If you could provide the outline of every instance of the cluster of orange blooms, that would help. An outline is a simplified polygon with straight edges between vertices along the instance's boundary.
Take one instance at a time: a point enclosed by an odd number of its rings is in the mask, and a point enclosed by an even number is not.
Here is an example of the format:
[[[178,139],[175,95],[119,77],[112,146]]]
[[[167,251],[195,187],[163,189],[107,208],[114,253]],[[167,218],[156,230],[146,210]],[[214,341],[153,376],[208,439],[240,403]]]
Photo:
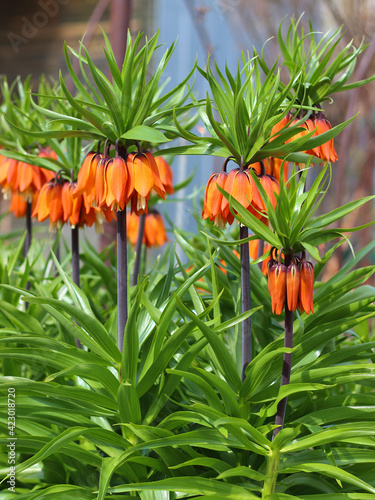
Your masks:
[[[102,210],[92,206],[87,202],[87,198],[84,194],[74,197],[73,193],[76,187],[76,184],[63,179],[58,173],[56,177],[43,185],[40,191],[32,216],[36,217],[40,223],[49,218],[50,222],[50,230],[54,230],[57,227],[61,227],[64,223],[69,222],[72,227],[82,227],[86,225],[90,227],[95,223],[98,229],[105,217],[109,222],[113,219],[113,213],[108,210]]]
[[[143,242],[148,248],[152,247],[163,246],[168,240],[163,220],[161,214],[154,210],[150,210],[150,212],[145,215]],[[134,246],[137,242],[139,227],[139,216],[133,213],[127,213],[127,236],[131,244]]]
[[[52,171],[29,164],[25,162],[5,157],[0,154],[0,183],[2,190],[5,199],[11,198],[10,210],[18,217],[22,217],[26,214],[27,202],[35,204],[38,193],[44,184],[53,178],[55,174]],[[56,153],[48,148],[42,148],[37,156],[42,157],[49,157],[57,159]]]
[[[90,152],[86,157],[78,174],[77,183],[66,181],[60,174],[43,168],[0,156],[0,182],[5,198],[11,196],[10,210],[17,217],[25,216],[28,202],[32,202],[32,214],[40,223],[49,218],[51,231],[67,222],[73,227],[93,226],[94,222],[99,230],[104,219],[110,221],[116,218],[115,211],[124,210],[127,203],[131,204],[131,212],[138,215],[147,212],[147,206],[150,195],[155,192],[164,199],[165,194],[174,193],[172,169],[162,156],[154,158],[151,153],[130,153],[125,161],[121,156],[110,157],[100,153]],[[154,214],[146,220],[144,241],[147,246],[162,245],[167,241],[164,225],[160,214]],[[57,159],[56,153],[48,148],[43,148],[37,156]],[[134,223],[130,222],[130,232],[134,233]]]
[[[223,172],[212,174],[207,183],[202,214],[202,218],[210,220],[221,227],[225,227],[226,223],[232,224],[234,220],[234,216],[230,210],[229,200],[219,191],[218,186],[232,196],[256,217],[263,220],[266,212],[266,206],[259,192],[255,182],[250,172],[251,167],[255,172],[258,164],[251,165],[245,169],[238,168],[231,170],[228,174],[225,170],[225,162]],[[258,176],[259,180],[271,202],[274,207],[276,206],[276,199],[275,194],[279,194],[279,187],[278,183],[274,177],[266,174]]]
[[[250,174],[250,167],[254,170],[260,181],[273,206],[276,205],[275,193],[278,194],[281,168],[283,162],[284,181],[286,185],[288,178],[288,163],[279,158],[267,158],[262,162],[251,164],[245,169],[236,168],[228,173],[225,171],[226,161],[222,172],[212,174],[207,183],[202,214],[202,218],[211,220],[217,225],[224,227],[226,223],[233,224],[234,217],[230,210],[228,201],[217,188],[218,186],[232,196],[254,215],[265,222],[262,216],[265,212],[265,205],[255,184]],[[332,129],[331,124],[322,112],[318,111],[310,116],[300,127],[304,129],[284,142],[288,143],[314,131],[312,138],[324,133]],[[317,157],[324,161],[335,162],[337,157],[332,138],[325,143],[310,150],[304,152]],[[272,128],[270,141],[276,139],[281,130],[295,125],[301,120],[289,112]]]
[[[316,112],[318,113],[313,113],[306,121],[299,126],[305,129],[286,141],[287,142],[293,141],[311,132],[314,132],[312,138],[322,134],[332,129],[331,123],[329,121],[321,111]],[[333,139],[331,139],[325,143],[310,150],[305,151],[307,154],[315,156],[325,161],[335,162],[338,158],[333,143]],[[272,140],[276,138],[278,132],[286,127],[295,126],[301,120],[289,112],[285,116],[278,124],[274,126],[271,132]]]
[[[87,155],[78,174],[77,185],[74,192],[73,197],[86,193],[88,203],[94,206],[115,211],[124,210],[126,205],[130,204],[132,213],[139,215],[147,212],[148,201],[152,192],[164,199],[166,193],[173,193],[171,168],[163,158],[155,158],[149,151],[145,152],[129,153],[125,159],[118,154],[114,157],[110,157],[106,154],[91,152]]]
[[[287,266],[281,262],[281,251],[277,262],[273,257],[273,248],[271,251],[271,258],[268,264],[268,287],[271,298],[272,306],[272,312],[278,315],[282,313],[286,301],[289,310],[294,311],[299,308],[301,313],[304,312],[307,314],[314,312],[313,303],[314,268],[311,262],[306,261],[304,251],[301,259],[295,255],[291,255],[291,263]]]

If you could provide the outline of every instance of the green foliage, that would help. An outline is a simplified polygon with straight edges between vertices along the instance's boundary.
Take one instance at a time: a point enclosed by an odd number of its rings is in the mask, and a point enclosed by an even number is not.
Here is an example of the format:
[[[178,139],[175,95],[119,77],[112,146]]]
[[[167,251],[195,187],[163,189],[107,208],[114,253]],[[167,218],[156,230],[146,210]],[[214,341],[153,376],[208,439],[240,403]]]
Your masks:
[[[183,81],[174,88],[160,96],[160,81],[166,66],[174,50],[175,43],[165,52],[151,77],[149,73],[150,63],[157,49],[158,33],[144,43],[139,49],[142,35],[138,34],[134,41],[128,32],[126,55],[122,67],[118,68],[108,39],[103,31],[106,46],[105,53],[112,79],[112,82],[95,66],[86,47],[82,43],[79,52],[69,49],[74,57],[78,58],[85,85],[77,77],[71,64],[67,47],[65,47],[65,56],[68,69],[79,95],[75,98],[68,90],[63,77],[60,73],[60,82],[63,93],[71,108],[82,117],[79,121],[70,118],[71,112],[56,118],[53,122],[69,124],[77,136],[84,130],[86,139],[108,139],[114,144],[118,138],[125,147],[133,144],[134,140],[144,141],[155,144],[166,142],[168,139],[161,130],[174,131],[170,127],[173,107],[180,108],[179,113],[185,111],[183,104],[187,96],[182,93],[194,70],[194,67]]]
[[[272,462],[278,471],[275,498],[305,498],[305,491],[313,498],[331,492],[349,498],[351,494],[365,495],[374,491],[375,485],[366,472],[373,462],[371,448],[373,429],[372,365],[374,341],[359,338],[353,331],[374,317],[374,288],[364,284],[375,268],[354,268],[356,260],[328,281],[317,283],[314,315],[295,317],[292,379],[288,388],[279,389],[282,358],[282,330],[276,318],[271,315],[269,298],[265,292],[266,282],[256,264],[252,264],[253,310],[241,315],[238,286],[239,260],[225,244],[214,247],[205,236],[195,236],[195,244],[191,246],[189,235],[177,232],[178,243],[194,261],[193,268],[161,257],[167,267],[157,266],[139,288],[131,310],[126,345],[134,347],[125,350],[122,358],[113,340],[104,316],[96,317],[90,304],[94,300],[77,288],[59,264],[59,276],[45,275],[43,284],[37,280],[37,268],[33,267],[32,289],[27,293],[8,273],[8,284],[2,287],[2,294],[12,294],[13,307],[2,301],[0,348],[3,372],[1,391],[5,396],[9,387],[14,387],[17,395],[17,447],[19,496],[61,498],[76,491],[84,498],[106,498],[110,494],[120,498],[127,492],[138,492],[140,499],[163,490],[167,498],[178,498],[177,490],[189,496],[224,498],[257,498],[269,488],[267,468]],[[250,314],[254,315],[255,355],[247,369],[244,383],[240,381],[240,324]],[[289,400],[286,425],[274,442],[270,441],[277,401],[286,395]],[[100,267],[86,267],[102,260],[91,246],[84,250],[84,282],[100,283]],[[1,442],[6,445],[7,421],[4,416],[0,421],[4,437]],[[20,310],[20,296],[31,305],[25,313]],[[102,300],[111,295],[111,286],[101,289]],[[77,350],[73,337],[78,337],[86,348]],[[12,273],[18,268],[4,262],[3,267]]]
[[[359,47],[355,48],[352,41],[339,52],[339,46],[342,39],[342,27],[333,33],[329,32],[321,34],[317,40],[318,33],[314,32],[310,22],[310,29],[306,34],[300,26],[301,16],[298,20],[292,19],[284,37],[281,23],[278,32],[278,41],[284,65],[288,69],[291,81],[294,75],[299,72],[298,79],[294,79],[292,86],[293,91],[288,96],[290,100],[296,99],[297,104],[308,106],[315,106],[329,99],[335,93],[360,87],[373,80],[374,76],[352,83],[347,83],[354,71],[357,59],[366,47],[362,41]],[[268,68],[263,56],[263,49],[260,55],[254,50],[254,54],[258,57],[260,66],[266,75],[273,72],[273,68]],[[280,84],[280,89],[284,90],[286,85]]]
[[[229,200],[232,212],[239,222],[250,228],[254,235],[248,239],[260,239],[279,249],[292,249],[294,254],[304,250],[308,251],[317,261],[321,262],[317,246],[339,238],[345,238],[344,234],[354,232],[370,226],[375,222],[368,223],[355,228],[325,229],[332,224],[375,198],[375,196],[370,196],[353,201],[326,214],[314,216],[328,190],[331,181],[332,171],[330,165],[325,166],[317,176],[309,190],[305,189],[308,167],[308,163],[305,168],[297,174],[294,170],[290,178],[287,187],[283,181],[283,175],[280,179],[280,191],[277,196],[277,203],[275,209],[268,196],[255,173],[251,170],[251,174],[265,204],[267,211],[268,226],[243,207],[235,198],[219,187],[219,191]],[[330,257],[329,253],[326,258]]]

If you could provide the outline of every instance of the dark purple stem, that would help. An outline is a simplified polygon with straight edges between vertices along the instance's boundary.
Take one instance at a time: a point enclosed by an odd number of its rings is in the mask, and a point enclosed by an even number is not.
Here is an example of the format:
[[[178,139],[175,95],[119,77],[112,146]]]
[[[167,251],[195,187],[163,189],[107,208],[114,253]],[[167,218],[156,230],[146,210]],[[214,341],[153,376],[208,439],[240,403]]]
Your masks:
[[[286,300],[285,305],[285,324],[284,347],[289,348],[293,348],[293,312],[289,310]],[[285,418],[287,400],[287,396],[278,403],[277,412],[275,419],[275,425],[280,426],[273,430],[273,439],[275,438],[279,431],[283,429]],[[280,386],[288,385],[290,382],[292,362],[292,352],[288,353],[284,353],[281,382]],[[285,257],[285,265],[287,266],[290,264],[292,257],[289,253]]]
[[[132,279],[132,286],[138,285],[137,284],[140,268],[141,257],[142,251],[144,231],[146,214],[144,213],[139,216],[139,223],[137,239],[135,249],[136,254],[136,258],[134,267],[134,271]]]
[[[28,201],[27,200],[26,217],[26,236],[24,246],[24,255],[25,259],[26,259],[29,249],[31,245],[32,237],[32,224],[31,220],[32,208],[32,203]],[[30,282],[29,280],[26,284],[25,289],[28,290],[30,289]],[[29,306],[29,303],[25,302],[25,310],[27,310]]]
[[[241,295],[242,313],[243,313],[251,309],[251,296],[250,273],[249,242],[241,244],[240,248],[241,270]],[[242,381],[245,381],[245,371],[247,366],[251,360],[251,317],[247,317],[242,323]],[[248,227],[240,225],[240,239],[248,238]]]
[[[117,294],[118,316],[118,347],[121,352],[123,351],[124,332],[127,320],[127,249],[126,226],[126,210],[120,211],[117,212]]]
[[[72,278],[74,283],[80,288],[80,269],[79,246],[79,230],[78,226],[71,229],[71,234],[72,256]],[[78,348],[82,349],[82,345],[79,339],[75,338],[75,343]]]
[[[77,225],[76,227],[72,228],[71,231],[72,253],[72,274],[73,282],[80,288],[80,270],[79,247],[79,230]]]
[[[32,203],[28,201],[27,200],[26,219],[26,236],[24,248],[24,255],[26,258],[29,249],[31,245],[32,237],[32,223],[31,219],[32,209]]]

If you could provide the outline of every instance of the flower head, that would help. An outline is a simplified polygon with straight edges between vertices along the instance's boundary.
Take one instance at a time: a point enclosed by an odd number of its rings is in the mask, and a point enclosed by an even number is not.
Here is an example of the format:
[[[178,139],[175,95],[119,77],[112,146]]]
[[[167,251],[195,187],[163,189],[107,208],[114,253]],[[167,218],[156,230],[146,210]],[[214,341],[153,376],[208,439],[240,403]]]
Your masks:
[[[20,218],[24,217],[27,212],[27,203],[28,203],[22,195],[15,191],[12,193],[9,207],[9,211],[12,212],[15,217]],[[38,195],[35,191],[32,197],[32,204],[31,209],[34,210]]]
[[[148,248],[162,246],[168,241],[162,216],[159,212],[154,210],[145,215],[145,221],[143,238],[143,242]],[[135,245],[138,239],[139,221],[139,216],[133,213],[127,213],[127,236],[131,244]]]
[[[225,225],[226,221],[222,215],[221,204],[222,206],[223,194],[218,190],[217,186],[225,190],[225,185],[228,175],[225,171],[218,173],[212,174],[207,183],[202,213],[202,218],[211,220],[217,225],[223,228]]]
[[[160,177],[159,171],[153,155],[149,152],[132,153],[128,154],[129,169],[133,175],[134,183],[134,190],[130,200],[131,202],[131,212],[139,215],[142,213],[147,213],[148,200],[152,192],[153,191],[162,198],[164,199],[166,191]]]
[[[305,129],[299,132],[292,137],[285,141],[286,143],[291,142],[305,135],[310,132],[314,132],[312,137],[316,137],[332,129],[331,123],[320,110],[316,113],[312,113],[302,124],[298,125]],[[305,153],[315,156],[325,161],[335,162],[338,158],[334,147],[333,138],[328,141],[310,150],[306,150]],[[285,127],[295,126],[298,122],[300,120],[289,113],[278,123],[274,126],[271,132],[271,137],[270,141],[274,140],[279,135],[278,132]],[[284,168],[284,175],[285,173],[285,166]]]
[[[271,298],[272,308],[272,313],[279,315],[281,314],[284,308],[286,296],[286,278],[287,270],[286,266],[282,263],[278,262],[270,261],[268,267],[268,287]]]
[[[86,193],[76,195],[76,184],[61,178],[59,173],[55,178],[43,185],[38,197],[32,216],[37,218],[40,223],[49,218],[50,222],[50,231],[54,231],[57,228],[68,222],[72,228],[86,225],[90,227],[95,223],[96,228],[100,228],[104,218],[110,222],[114,217],[113,212],[107,209],[103,209],[96,207],[92,207],[88,200]]]
[[[299,294],[301,278],[300,275],[300,269],[293,260],[287,267],[287,277],[286,281],[287,295],[287,301],[288,307],[290,311],[295,311],[297,308],[299,300]]]
[[[91,151],[86,156],[78,173],[77,184],[73,193],[73,196],[76,197],[86,192],[87,199],[90,204],[94,201],[96,193],[95,185],[96,177],[96,171],[99,160],[102,158],[102,154]]]

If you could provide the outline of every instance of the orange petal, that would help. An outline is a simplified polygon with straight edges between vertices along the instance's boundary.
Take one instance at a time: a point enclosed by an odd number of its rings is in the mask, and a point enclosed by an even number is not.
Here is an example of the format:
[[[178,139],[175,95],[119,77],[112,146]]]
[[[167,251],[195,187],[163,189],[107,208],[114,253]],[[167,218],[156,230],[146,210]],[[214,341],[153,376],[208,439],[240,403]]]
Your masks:
[[[272,304],[272,313],[279,315],[282,313],[285,303],[286,295],[286,265],[277,263],[272,265],[269,269],[268,276],[268,286]]]
[[[147,197],[150,193],[154,186],[154,176],[148,160],[146,154],[140,153],[142,154],[136,154],[133,159],[134,175],[134,188],[136,192],[140,194],[143,198]]]
[[[105,206],[106,198],[107,194],[106,171],[107,166],[109,159],[108,157],[102,157],[99,161],[96,169],[95,192],[95,202],[97,207]],[[77,191],[74,192],[77,193]]]
[[[122,157],[116,156],[108,162],[106,173],[107,191],[106,205],[111,208],[123,210],[128,200],[126,200],[126,187],[128,175],[127,167],[126,163]],[[115,200],[117,203],[116,207],[113,206]]]
[[[77,181],[77,185],[73,194],[74,197],[82,194],[86,192],[89,198],[89,201],[91,204],[95,197],[95,192],[96,170],[97,165],[102,156],[92,151],[87,154],[84,160],[82,165],[78,173]]]
[[[313,266],[311,262],[305,261],[301,261],[300,266],[300,274],[301,278],[299,295],[300,299],[301,312],[305,311],[308,315],[310,312],[314,312],[313,305],[313,297],[314,275],[314,270]]]
[[[287,293],[287,301],[288,307],[290,311],[295,311],[298,305],[299,291],[301,278],[300,280],[300,271],[295,263],[291,263],[287,268],[287,277],[286,281]]]
[[[63,213],[64,221],[68,220],[72,212],[73,204],[73,202],[71,194],[71,185],[69,182],[65,182],[63,186],[61,195],[62,197],[62,201]]]
[[[24,162],[19,162],[18,167],[17,187],[20,192],[23,192],[30,187],[33,181],[33,170],[32,166]]]
[[[62,191],[63,185],[59,182],[53,185],[53,187],[50,202],[50,218],[51,222],[55,223],[59,221],[63,221],[64,212],[62,205]]]
[[[38,222],[42,222],[48,218],[50,214],[50,207],[54,184],[50,182],[43,185],[39,194],[35,208],[32,214],[32,217],[37,216]]]
[[[160,156],[154,158],[157,165],[161,181],[167,194],[171,194],[174,193],[173,184],[173,172],[170,166],[164,158]]]
[[[153,174],[154,178],[154,184],[153,188],[160,197],[165,198],[165,189],[160,177],[159,171],[154,157],[153,156],[149,151],[144,152],[149,162],[150,168]]]

